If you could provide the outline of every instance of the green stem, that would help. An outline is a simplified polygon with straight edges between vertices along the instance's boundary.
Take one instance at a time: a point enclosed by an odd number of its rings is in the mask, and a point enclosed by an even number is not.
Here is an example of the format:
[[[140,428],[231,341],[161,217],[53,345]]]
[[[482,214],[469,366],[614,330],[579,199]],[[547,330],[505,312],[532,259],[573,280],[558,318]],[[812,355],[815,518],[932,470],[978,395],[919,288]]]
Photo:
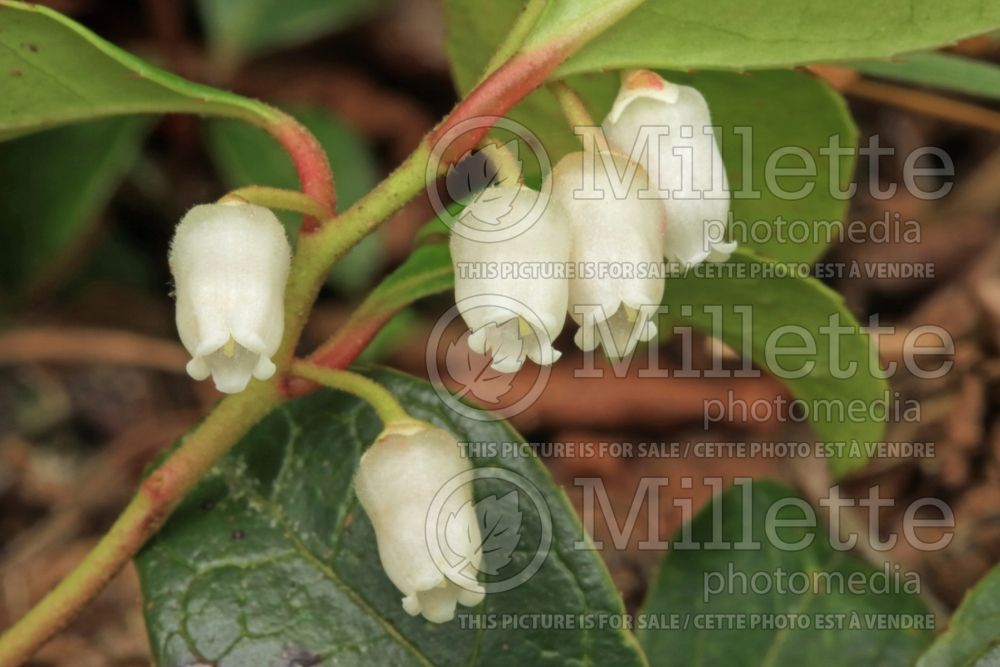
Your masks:
[[[314,233],[300,237],[291,269],[285,297],[285,335],[275,361],[279,368],[285,368],[291,363],[296,345],[309,312],[330,266],[383,221],[423,190],[426,182],[425,166],[430,153],[425,141],[387,178],[345,212],[322,226]]]
[[[577,134],[581,131],[588,133],[592,138],[598,150],[605,152],[610,151],[606,138],[587,109],[583,101],[575,91],[562,81],[555,81],[548,84],[549,89],[553,92],[567,121]]]
[[[332,216],[332,211],[327,210],[316,200],[303,192],[263,186],[249,186],[231,191],[218,200],[219,202],[236,201],[241,201],[272,209],[299,213],[320,219]]]
[[[300,361],[292,364],[290,370],[292,374],[324,386],[352,394],[370,404],[385,425],[398,421],[412,419],[390,391],[381,385],[370,379],[353,372],[320,367],[308,362]]]
[[[154,534],[185,495],[249,428],[281,401],[276,382],[253,382],[244,392],[225,398],[182,443],[174,453],[143,482],[139,490],[109,530],[76,568],[0,638],[0,667],[12,667],[22,664],[50,637],[68,624],[79,610],[97,595],[114,575],[127,564],[146,541]]]
[[[639,0],[617,0],[588,20],[581,31],[553,36],[545,47],[524,51],[520,42],[539,37],[530,30],[546,4],[540,0],[530,0],[528,7],[499,59],[495,71],[471,92],[396,171],[341,216],[326,219],[323,226],[311,215],[305,222],[286,289],[285,330],[281,347],[275,357],[280,374],[288,369],[306,319],[329,267],[382,221],[423,190],[428,179],[427,168],[432,145],[459,122],[481,115],[500,116],[539,86],[557,66],[588,39],[592,38],[637,4]],[[277,379],[264,383],[254,381],[244,392],[224,399],[161,466],[143,482],[139,492],[90,554],[32,610],[0,637],[0,667],[19,666],[94,597],[158,529],[187,493],[249,428],[284,399]],[[269,130],[292,157],[305,193],[327,210],[335,210],[335,191],[327,157],[314,137],[290,116],[258,104],[247,119]],[[473,147],[486,131],[477,136],[470,132],[468,144]],[[456,141],[453,160],[466,148]],[[446,167],[450,157],[445,155],[439,166]]]
[[[318,260],[322,265],[317,269],[319,275],[324,275],[331,265],[391,215],[425,189],[429,177],[434,178],[438,174],[426,174],[430,152],[427,142],[423,140],[414,152],[382,182],[342,214],[335,219],[334,224],[325,226],[316,236],[320,249]]]
[[[511,59],[520,49],[531,30],[535,25],[542,12],[548,4],[548,0],[528,0],[526,5],[503,41],[490,59],[481,77],[480,81],[491,74],[504,63]]]

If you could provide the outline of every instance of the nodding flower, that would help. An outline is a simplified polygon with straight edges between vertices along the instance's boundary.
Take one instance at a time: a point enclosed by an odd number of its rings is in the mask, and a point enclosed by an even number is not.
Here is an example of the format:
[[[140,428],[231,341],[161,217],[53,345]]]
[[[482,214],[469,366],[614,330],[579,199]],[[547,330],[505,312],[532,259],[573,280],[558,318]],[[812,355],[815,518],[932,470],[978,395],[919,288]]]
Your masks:
[[[643,168],[616,152],[598,151],[572,153],[562,159],[552,171],[552,206],[561,210],[569,222],[572,234],[571,263],[578,269],[569,281],[569,314],[579,326],[573,341],[584,351],[594,350],[600,343],[608,357],[620,358],[631,354],[639,342],[650,341],[658,332],[653,316],[660,304],[664,290],[663,247],[663,212],[658,200],[639,198],[639,193],[647,184],[647,176]]]
[[[605,136],[612,148],[639,161],[649,175],[650,187],[661,201],[665,211],[664,249],[667,258],[686,269],[705,261],[718,262],[726,261],[737,245],[725,240],[730,204],[730,193],[725,169],[713,129],[708,105],[701,93],[694,88],[670,83],[648,70],[634,70],[625,74],[621,88],[611,110],[602,124]]]
[[[522,185],[487,187],[463,212],[452,231],[450,248],[455,270],[455,296],[458,309],[471,332],[467,342],[474,352],[491,356],[493,368],[501,372],[516,372],[527,358],[541,365],[553,364],[560,356],[553,343],[564,325],[569,286],[563,274],[535,277],[528,271],[532,266],[545,263],[565,266],[570,256],[570,234],[567,220],[550,205],[547,195]]]
[[[277,370],[271,358],[280,346],[284,325],[284,293],[289,271],[291,253],[283,226],[269,209],[245,203],[229,202],[196,206],[187,213],[176,228],[169,255],[169,262],[174,281],[176,301],[176,322],[181,341],[192,357],[185,369],[193,379],[202,380],[211,375],[218,390],[225,393],[241,393],[252,377],[262,380],[270,378]]]
[[[402,606],[409,615],[422,614],[429,622],[442,623],[453,619],[458,605],[475,606],[485,598],[485,588],[476,581],[483,555],[482,538],[470,484],[457,484],[453,490],[448,484],[473,468],[455,438],[447,431],[416,420],[399,420],[388,425],[360,460],[354,483],[356,495],[374,527],[380,561],[388,577],[403,595]]]

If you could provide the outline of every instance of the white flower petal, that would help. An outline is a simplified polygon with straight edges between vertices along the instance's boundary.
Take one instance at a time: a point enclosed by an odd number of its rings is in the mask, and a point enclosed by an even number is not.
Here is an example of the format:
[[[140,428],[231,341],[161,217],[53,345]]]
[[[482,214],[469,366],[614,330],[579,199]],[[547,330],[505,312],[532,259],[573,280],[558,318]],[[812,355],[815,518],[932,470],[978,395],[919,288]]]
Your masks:
[[[247,350],[238,344],[233,343],[230,350],[225,346],[203,358],[211,371],[212,377],[216,387],[221,393],[237,393],[243,390],[249,382],[259,359],[259,354]]]
[[[200,381],[206,379],[210,376],[211,372],[203,357],[193,357],[186,365],[186,372],[194,379]]]
[[[594,272],[581,273],[570,280],[569,314],[581,328],[573,339],[582,350],[589,351],[602,343],[607,354],[617,356],[630,354],[642,334],[648,312],[660,306],[664,288],[663,271],[662,208],[656,199],[642,199],[638,193],[648,185],[645,171],[618,153],[574,153],[561,160],[552,171],[552,204],[564,210],[573,234],[572,261],[579,268],[591,267]],[[634,314],[642,310],[642,321],[636,323],[637,335],[621,335],[617,318],[626,303]],[[615,323],[610,332],[611,339],[604,340],[609,328],[596,326],[605,321]],[[598,274],[600,267],[617,267],[617,273]],[[637,315],[628,321],[629,326],[636,322]]]
[[[418,594],[415,592],[402,598],[402,605],[404,610],[411,616],[415,616],[421,613],[421,604],[418,597]]]
[[[603,123],[604,134],[613,148],[640,160],[649,174],[652,187],[661,199],[666,212],[664,239],[665,256],[685,267],[728,256],[734,244],[725,243],[724,234],[729,216],[730,196],[727,176],[712,126],[709,108],[703,96],[694,88],[672,84],[647,70],[637,70],[626,76],[612,111]]]
[[[491,357],[491,366],[498,371],[504,373],[513,373],[520,369],[526,356],[526,340],[522,338],[519,330],[517,317],[498,324],[490,322],[470,333],[469,341],[469,348],[480,354]]]
[[[485,589],[475,580],[482,558],[480,528],[474,509],[471,484],[444,489],[450,480],[471,470],[471,462],[462,455],[461,447],[447,431],[426,425],[404,430],[390,425],[362,457],[355,480],[356,493],[375,530],[380,560],[387,575],[403,594],[402,605],[410,615],[421,614],[432,622],[444,622],[453,619],[457,603],[470,606],[481,601]],[[448,493],[439,515],[430,516],[437,493]],[[452,564],[441,556],[445,547],[458,562]],[[446,518],[446,535],[439,534],[441,516]],[[427,544],[428,534],[438,536],[439,544]]]
[[[417,596],[421,606],[421,612],[426,619],[435,623],[444,623],[454,619],[457,604],[458,592],[457,587],[450,583],[438,588],[418,592]]]
[[[569,259],[570,247],[569,229],[565,219],[554,214],[545,195],[523,186],[497,186],[487,189],[497,191],[496,195],[480,197],[464,211],[452,232],[450,246],[455,269],[455,295],[457,307],[476,340],[470,339],[470,346],[477,352],[494,355],[493,367],[506,373],[518,369],[525,359],[554,359],[552,344],[564,325],[568,294],[567,280],[556,271],[564,270]],[[489,220],[501,220],[502,232],[491,235],[485,232],[494,231]],[[541,270],[549,277],[533,277]]]
[[[485,589],[481,586],[471,586],[467,588],[463,587],[459,588],[457,599],[460,604],[467,607],[474,607],[481,603],[485,597]]]
[[[656,324],[651,319],[652,312],[623,304],[609,317],[587,317],[581,324],[574,341],[583,351],[591,351],[599,342],[610,358],[624,358],[631,354],[639,342],[646,342],[654,338],[657,332]]]
[[[280,345],[283,329],[283,301],[290,260],[290,249],[283,227],[270,210],[249,204],[225,203],[198,206],[190,210],[177,227],[169,256],[177,296],[176,319],[181,341],[194,359],[188,366],[189,375],[199,380],[212,375],[219,390],[228,393],[243,391],[252,376],[267,380],[276,370],[271,358]]]
[[[268,358],[262,355],[259,355],[257,363],[252,372],[253,376],[259,380],[267,380],[273,376],[277,369],[275,364]]]
[[[728,242],[724,243],[718,243],[714,245],[706,260],[706,261],[714,263],[722,263],[728,261],[732,253],[737,249],[738,245],[736,242]]]

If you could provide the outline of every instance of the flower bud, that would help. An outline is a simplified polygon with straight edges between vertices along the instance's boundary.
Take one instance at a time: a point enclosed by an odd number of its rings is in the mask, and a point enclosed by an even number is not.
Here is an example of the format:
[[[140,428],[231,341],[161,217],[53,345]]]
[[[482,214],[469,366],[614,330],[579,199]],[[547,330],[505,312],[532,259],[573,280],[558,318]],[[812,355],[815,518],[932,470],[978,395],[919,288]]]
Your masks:
[[[656,199],[641,199],[637,194],[647,186],[647,176],[642,167],[613,152],[578,152],[564,157],[552,170],[552,207],[563,212],[570,224],[572,239],[571,261],[578,269],[569,282],[569,314],[580,327],[573,340],[584,351],[593,350],[600,341],[609,356],[615,357],[631,355],[638,342],[651,340],[658,331],[652,317],[660,304],[664,290],[662,224],[664,211]]]
[[[421,614],[429,621],[440,623],[453,620],[458,603],[473,607],[484,599],[484,588],[476,580],[482,557],[482,537],[473,501],[471,483],[457,485],[453,492],[445,488],[449,481],[471,470],[471,463],[462,454],[461,446],[449,432],[422,422],[402,420],[390,424],[361,458],[354,483],[357,496],[374,527],[380,560],[388,577],[403,594],[402,606],[409,615]]]
[[[455,270],[455,296],[457,306],[471,332],[467,342],[474,352],[492,355],[492,367],[501,372],[513,372],[520,369],[526,357],[539,364],[552,364],[561,354],[551,346],[564,325],[568,294],[567,280],[552,272],[536,277],[529,270],[565,266],[570,254],[570,235],[566,220],[549,208],[547,195],[523,186],[501,185],[487,188],[463,211],[451,236],[450,248]]]
[[[602,125],[606,137],[612,148],[639,160],[648,173],[651,187],[661,199],[666,211],[664,246],[667,258],[688,268],[704,261],[726,261],[737,245],[724,240],[728,221],[730,198],[727,176],[712,126],[709,108],[703,96],[696,89],[667,82],[650,70],[634,70],[627,75],[611,110]]]
[[[177,326],[181,341],[192,357],[185,369],[192,378],[202,380],[211,375],[218,390],[227,393],[238,393],[244,389],[252,376],[262,380],[270,378],[277,369],[271,359],[280,345],[284,325],[283,302],[290,261],[290,250],[283,226],[269,209],[249,204],[230,202],[196,206],[187,213],[177,227],[170,250],[169,262],[175,285]]]

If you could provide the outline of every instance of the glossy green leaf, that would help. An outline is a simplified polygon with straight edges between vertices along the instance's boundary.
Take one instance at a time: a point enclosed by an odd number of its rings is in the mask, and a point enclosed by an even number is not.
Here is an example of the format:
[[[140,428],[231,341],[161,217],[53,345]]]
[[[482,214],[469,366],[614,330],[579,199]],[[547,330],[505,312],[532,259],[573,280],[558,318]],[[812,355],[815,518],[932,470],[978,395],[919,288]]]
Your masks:
[[[403,264],[387,277],[371,292],[360,310],[373,313],[388,313],[395,312],[420,299],[449,290],[453,285],[453,275],[450,254],[446,243],[428,243],[415,249]]]
[[[853,156],[840,154],[832,157],[819,153],[834,141],[845,150],[854,147],[857,133],[843,99],[825,83],[805,73],[781,70],[752,72],[745,75],[722,72],[662,72],[670,80],[695,87],[705,95],[712,111],[734,195],[732,208],[734,237],[747,247],[768,257],[785,261],[812,262],[822,255],[846,213],[846,199],[835,196],[830,184],[832,178],[839,192],[849,185],[853,169]],[[450,26],[448,48],[458,90],[466,91],[476,82],[489,54],[483,44],[497,44],[517,14],[515,4],[499,3],[475,12],[460,0],[448,2]],[[570,151],[580,150],[580,142],[569,127],[551,93],[542,89],[526,97],[508,116],[535,133],[553,164]],[[617,74],[589,74],[572,77],[568,83],[583,96],[596,122],[606,115],[618,90]],[[529,177],[537,177],[534,160],[523,159]],[[521,144],[521,156],[531,155],[528,144]],[[788,175],[798,168],[805,175]],[[509,137],[499,131],[497,136],[506,141]]]
[[[830,469],[839,476],[863,465],[867,460],[866,445],[883,440],[890,396],[888,383],[872,371],[878,359],[867,337],[838,294],[815,279],[786,274],[781,265],[740,249],[726,264],[704,264],[684,276],[668,278],[663,302],[675,324],[688,324],[723,340],[733,349],[778,377],[807,409],[810,423],[828,448]],[[850,328],[842,333],[824,333],[830,326]]]
[[[913,591],[915,575],[897,574],[889,563],[878,569],[831,545],[828,531],[805,501],[772,482],[747,482],[725,492],[693,519],[671,542],[693,545],[668,551],[639,618],[647,627],[636,630],[652,667],[738,665],[853,667],[909,667],[931,637],[932,616]],[[878,623],[920,623],[924,629],[878,628]],[[711,546],[726,542],[730,547]],[[799,520],[808,525],[790,525]]]
[[[551,515],[552,545],[535,576],[509,591],[491,593],[480,607],[462,611],[453,622],[437,625],[407,615],[401,607],[399,594],[380,568],[372,527],[352,492],[351,482],[359,457],[382,427],[368,406],[341,393],[322,391],[285,404],[252,430],[187,499],[137,559],[154,659],[160,665],[212,664],[216,667],[322,664],[423,665],[567,665],[638,666],[644,664],[636,642],[627,632],[607,626],[557,631],[526,628],[513,633],[485,623],[506,614],[558,614],[592,618],[622,614],[621,602],[597,554],[571,546],[583,533],[571,506],[527,445],[518,446],[516,455],[477,450],[473,460],[483,476],[474,485],[478,500],[518,490],[521,535],[508,567],[518,573],[534,557],[546,524],[531,495],[509,481],[538,491],[535,497]],[[414,416],[447,428],[463,443],[521,442],[521,438],[505,424],[461,417],[444,408],[429,384],[390,371],[374,371],[371,376],[388,387]],[[513,510],[504,503],[497,511]]]
[[[424,330],[421,317],[412,309],[403,309],[395,314],[378,332],[358,357],[359,363],[382,363],[404,347]]]
[[[371,13],[381,4],[380,0],[234,0],[199,0],[198,7],[213,47],[223,59],[232,62],[260,52],[301,43],[347,26]]]
[[[925,652],[917,663],[917,667],[990,667],[996,665],[1000,658],[1000,566],[990,571],[966,596],[959,608],[951,618],[947,628]]]
[[[957,0],[944,4],[926,1],[902,2],[895,0],[845,0],[833,3],[823,0],[771,0],[764,2],[721,0],[708,5],[700,0],[646,0],[613,27],[587,44],[556,72],[560,75],[627,67],[744,69],[783,67],[817,62],[882,57],[949,44],[967,36],[988,32],[1000,26],[1000,6],[989,0]],[[569,35],[584,29],[589,16],[597,9],[606,10],[609,4],[637,4],[626,0],[562,0],[549,3],[528,38],[525,49],[538,48],[560,35]]]
[[[4,184],[0,198],[0,285],[4,290],[14,292],[46,280],[55,271],[66,268],[55,261],[75,248],[97,221],[102,209],[139,152],[149,124],[137,118],[113,118],[50,130],[0,144],[0,183]]]
[[[53,126],[103,117],[132,114],[179,112],[238,118],[251,122],[267,122],[275,118],[275,112],[264,104],[227,92],[190,82],[153,67],[102,39],[70,19],[41,5],[0,0],[0,91],[0,140]]]
[[[733,194],[731,235],[743,247],[779,261],[812,263],[820,257],[837,234],[847,212],[848,199],[834,192],[845,192],[851,181],[854,163],[853,154],[830,155],[831,142],[848,154],[857,142],[857,132],[843,99],[824,82],[800,72],[778,70],[741,74],[722,72],[662,73],[669,80],[697,88],[709,101]]]
[[[209,123],[207,136],[209,152],[228,186],[234,188],[252,185],[263,185],[288,189],[298,189],[299,184],[295,169],[280,146],[263,130],[248,124],[229,120],[214,120]],[[365,141],[323,108],[309,107],[291,110],[292,114],[313,133],[327,153],[336,181],[339,210],[344,210],[369,191],[377,183],[379,170],[374,156]],[[367,285],[384,264],[383,252],[377,236],[367,236],[332,268],[329,282],[345,291],[353,292]],[[278,213],[294,242],[302,216],[290,213]]]
[[[933,87],[987,98],[1000,99],[1000,65],[945,53],[930,52],[910,54],[889,61],[873,60],[848,63],[849,66],[863,73],[877,77]]]

